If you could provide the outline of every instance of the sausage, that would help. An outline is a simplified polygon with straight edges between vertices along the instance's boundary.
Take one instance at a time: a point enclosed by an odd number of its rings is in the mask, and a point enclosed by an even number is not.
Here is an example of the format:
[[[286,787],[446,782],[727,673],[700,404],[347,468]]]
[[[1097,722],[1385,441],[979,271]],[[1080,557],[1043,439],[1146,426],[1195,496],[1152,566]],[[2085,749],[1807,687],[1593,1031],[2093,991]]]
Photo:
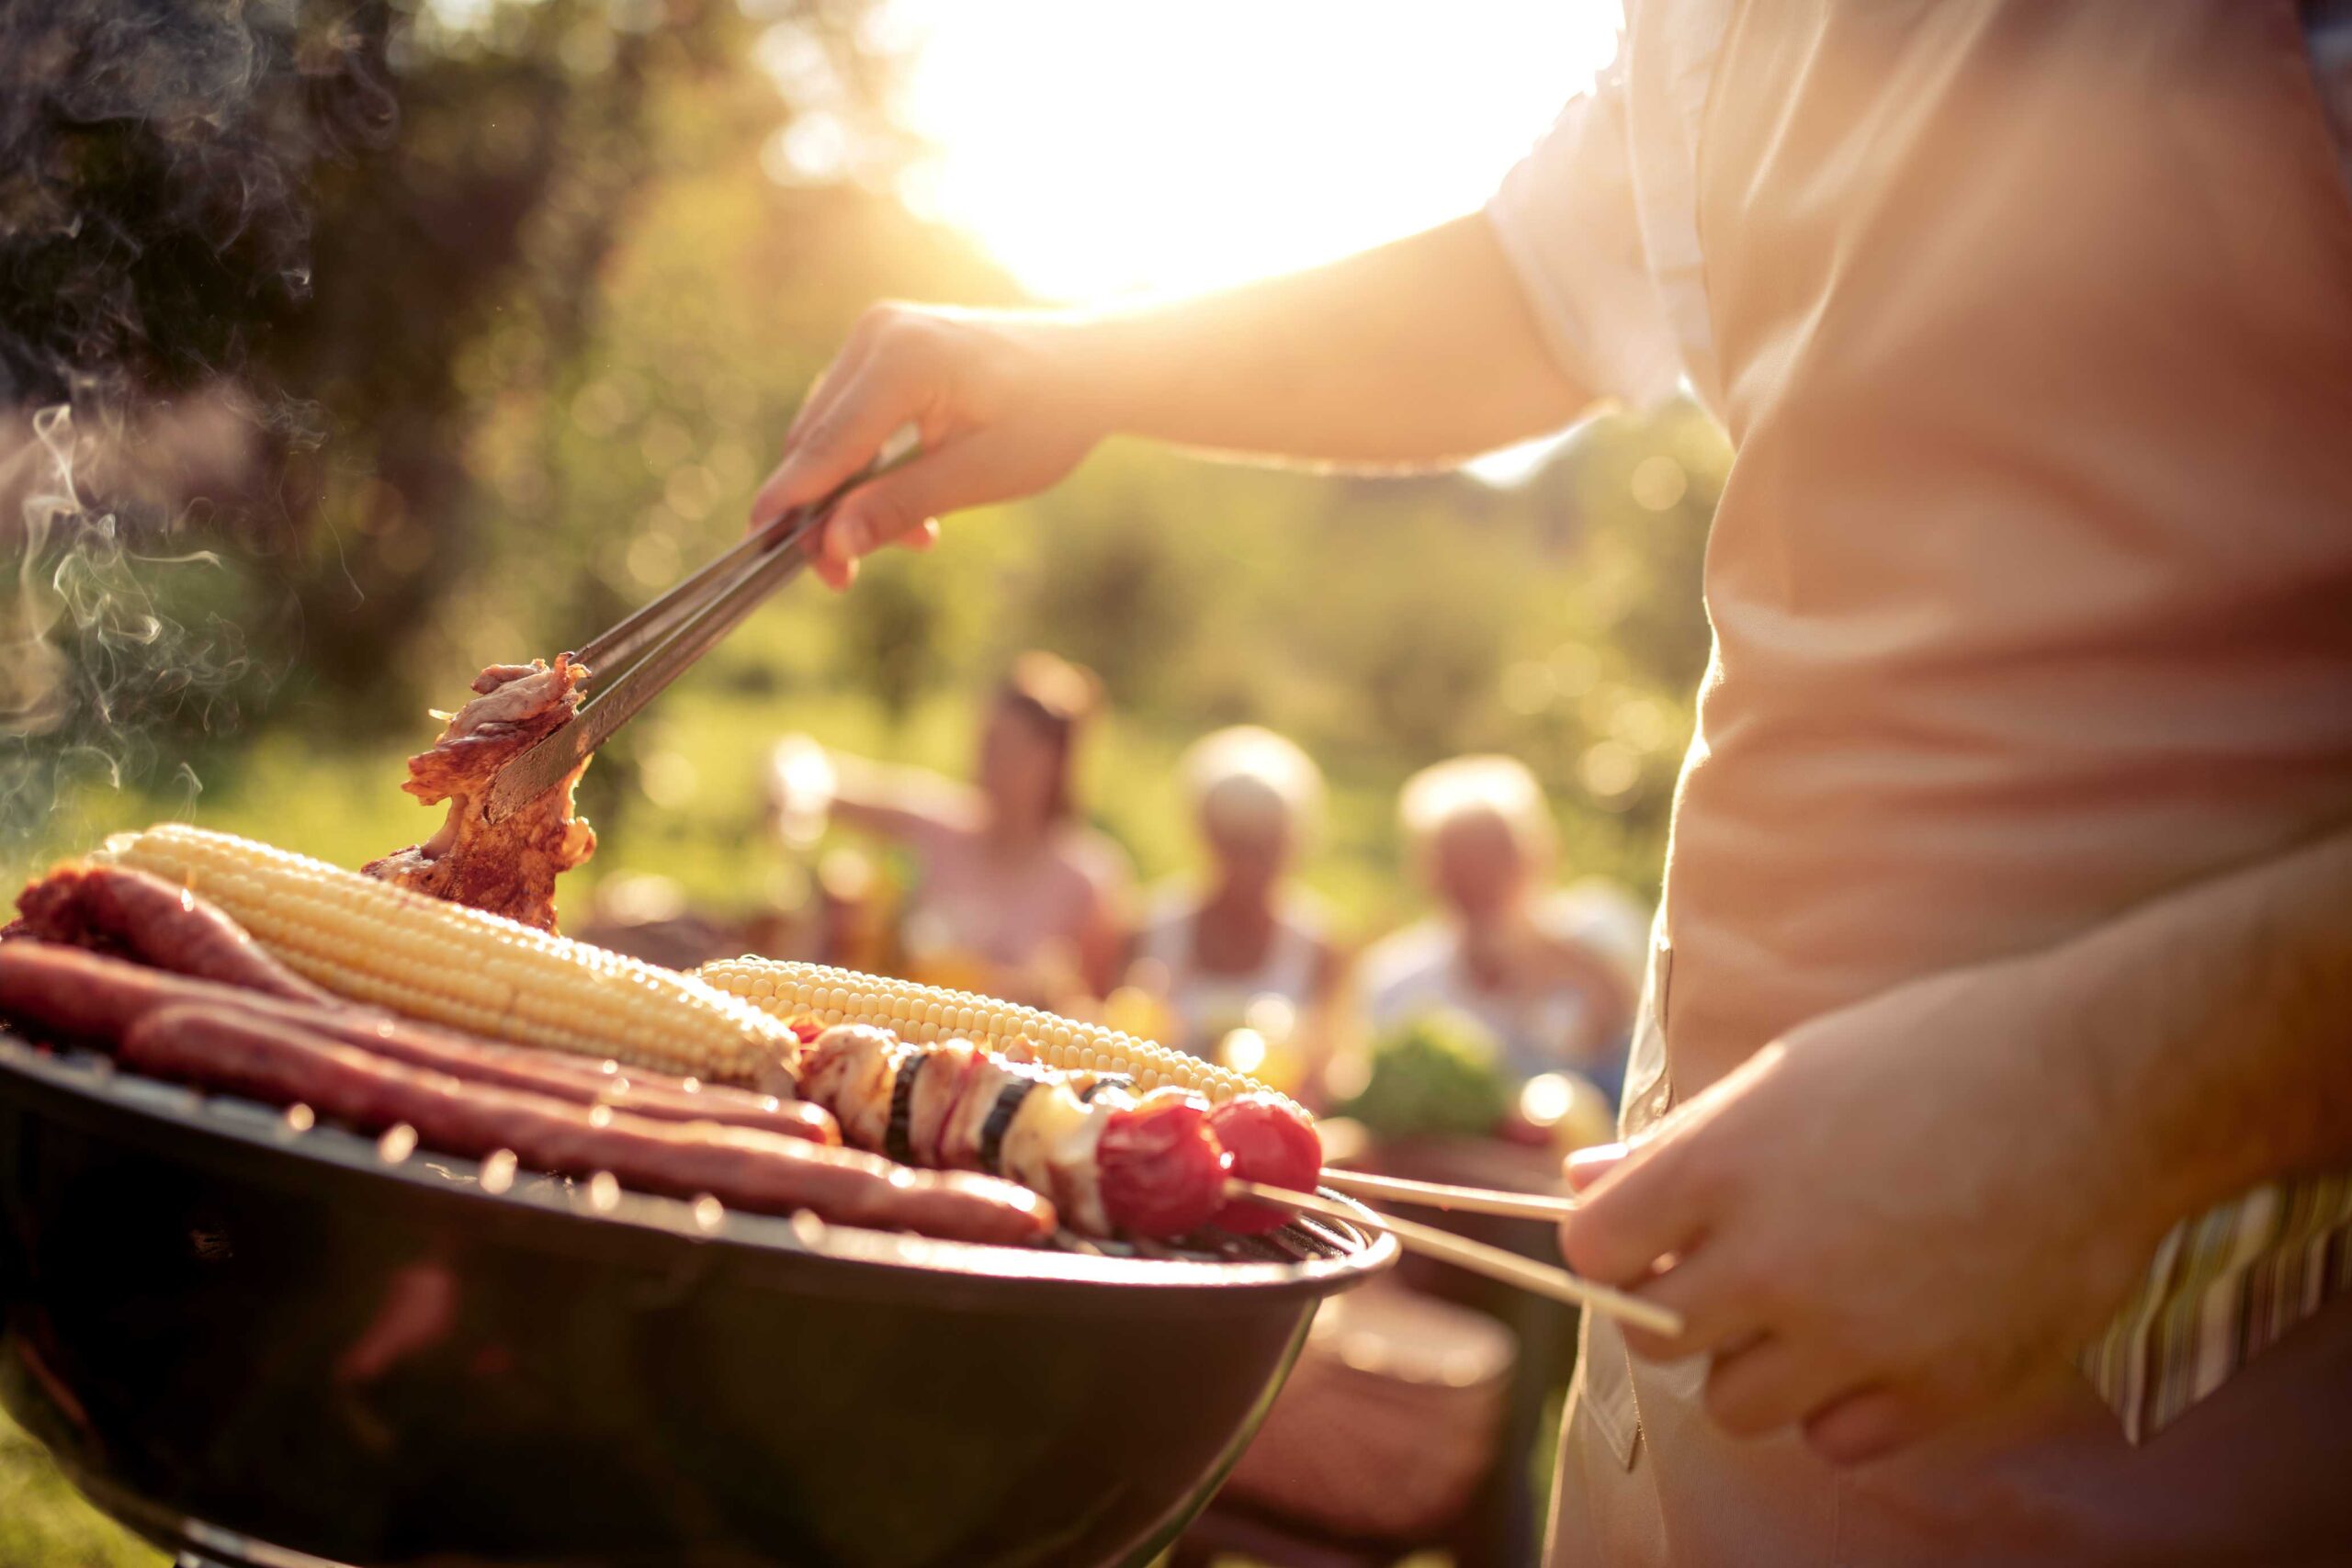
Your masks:
[[[606,1171],[629,1189],[684,1196],[708,1194],[735,1208],[781,1215],[808,1210],[828,1222],[1004,1245],[1036,1243],[1055,1228],[1052,1204],[1015,1184],[984,1177],[912,1171],[874,1156],[738,1127],[669,1123],[479,1083],[383,1058],[283,1020],[235,1006],[181,1004],[154,1009],[133,1023],[119,1046],[119,1059],[132,1070],[280,1104],[297,1103],[368,1133],[406,1123],[427,1148],[478,1159],[506,1149],[525,1167],[582,1178]]]
[[[206,899],[149,874],[124,867],[77,863],[62,866],[28,884],[17,902],[32,934],[48,940],[126,953],[157,968],[291,999],[324,1003],[334,1000],[331,994],[300,976],[259,946],[243,927]]]
[[[814,1103],[777,1099],[734,1088],[706,1086],[688,1090],[683,1078],[605,1070],[603,1065],[555,1053],[493,1044],[350,1004],[321,1006],[265,996],[54,944],[28,942],[0,945],[0,1013],[57,1035],[113,1047],[138,1020],[159,1008],[180,1003],[228,1005],[300,1024],[347,1045],[474,1082],[527,1090],[584,1105],[603,1104],[661,1121],[709,1121],[833,1145],[840,1138],[831,1114]]]
[[[469,1081],[524,1090],[583,1104],[600,1104],[660,1122],[706,1122],[764,1131],[831,1145],[841,1142],[835,1119],[825,1108],[809,1101],[782,1099],[729,1086],[687,1086],[685,1079],[628,1068],[607,1071],[605,1065],[557,1053],[496,1045],[388,1018],[339,1014],[304,1021],[335,1040],[408,1065],[444,1072]]]
[[[47,1035],[113,1046],[145,1012],[172,999],[247,995],[52,942],[25,939],[0,944],[0,1015]]]

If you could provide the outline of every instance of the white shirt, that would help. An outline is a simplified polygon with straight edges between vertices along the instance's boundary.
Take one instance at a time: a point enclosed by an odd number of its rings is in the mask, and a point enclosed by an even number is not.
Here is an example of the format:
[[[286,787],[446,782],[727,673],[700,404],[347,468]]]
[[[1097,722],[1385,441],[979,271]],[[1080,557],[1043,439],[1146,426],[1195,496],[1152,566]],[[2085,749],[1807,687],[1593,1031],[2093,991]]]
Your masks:
[[[1182,1048],[1204,1055],[1226,1032],[1244,1025],[1254,1004],[1270,996],[1288,1004],[1294,1021],[1303,1016],[1312,1002],[1321,964],[1324,920],[1310,900],[1292,895],[1282,897],[1266,952],[1254,970],[1237,974],[1208,971],[1198,966],[1194,951],[1202,896],[1196,887],[1181,886],[1159,892],[1137,938],[1138,957],[1162,964],[1168,974],[1166,999],[1183,1029]]]
[[[1593,393],[1650,401],[1686,377],[1739,446],[1708,546],[1707,596],[1717,644],[1678,799],[1666,897],[1624,1111],[1636,1130],[1780,1032],[1915,976],[2055,944],[2164,891],[2279,853],[2343,822],[2352,742],[2343,585],[2352,582],[2352,471],[2336,459],[2352,385],[2352,223],[2330,117],[2342,84],[2332,5],[2052,6],[2024,0],[1737,8],[1724,0],[1633,0],[1618,60],[1502,184],[1487,213],[1561,367]],[[2173,1233],[2154,1280],[2087,1365],[2136,1438],[2164,1426],[2341,1287],[2313,1258],[2352,1257],[2352,1173],[2291,1188],[2266,1187]]]
[[[1538,146],[1511,171],[1487,206],[1488,218],[1534,307],[1554,358],[1594,393],[1645,405],[1665,399],[1686,378],[1702,402],[1719,399],[1713,333],[1709,322],[1694,191],[1697,139],[1728,16],[1728,0],[1629,0],[1627,27],[1617,56],[1587,94],[1576,96]]]
[[[1461,1012],[1477,1020],[1494,1036],[1512,1077],[1521,1080],[1566,1067],[1586,1072],[1612,1090],[1619,1077],[1617,1062],[1589,1058],[1590,1050],[1613,1048],[1615,1042],[1590,1040],[1590,1006],[1581,989],[1566,985],[1532,998],[1510,995],[1481,987],[1463,965],[1459,932],[1450,922],[1431,918],[1396,932],[1374,945],[1361,960],[1359,985],[1365,1019],[1376,1038],[1432,1010]],[[1629,985],[1638,977],[1645,921],[1622,892],[1594,881],[1545,898],[1535,914],[1539,925],[1558,939],[1576,942],[1622,971]]]

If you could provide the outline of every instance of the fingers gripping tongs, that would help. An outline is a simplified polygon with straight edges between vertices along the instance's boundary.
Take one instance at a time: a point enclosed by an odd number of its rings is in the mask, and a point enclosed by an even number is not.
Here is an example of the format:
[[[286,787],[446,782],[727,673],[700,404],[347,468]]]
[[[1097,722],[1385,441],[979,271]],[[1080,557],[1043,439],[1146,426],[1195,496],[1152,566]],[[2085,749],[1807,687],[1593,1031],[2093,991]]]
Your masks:
[[[872,463],[816,501],[783,514],[577,650],[574,657],[600,689],[570,718],[497,772],[484,807],[489,821],[500,821],[556,786],[616,731],[741,623],[758,604],[808,565],[826,519],[849,491],[912,456],[913,432],[907,429],[892,438]]]

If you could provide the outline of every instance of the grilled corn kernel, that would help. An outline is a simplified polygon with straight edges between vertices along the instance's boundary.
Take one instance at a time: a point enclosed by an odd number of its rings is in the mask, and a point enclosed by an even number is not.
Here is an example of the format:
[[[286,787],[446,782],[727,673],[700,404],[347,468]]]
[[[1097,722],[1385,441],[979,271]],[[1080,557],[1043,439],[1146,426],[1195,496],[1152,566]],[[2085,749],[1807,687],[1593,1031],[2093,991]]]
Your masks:
[[[1272,1092],[1241,1073],[1126,1033],[972,994],[806,963],[748,957],[711,962],[692,972],[693,976],[784,1021],[811,1016],[823,1022],[873,1023],[920,1042],[958,1036],[1000,1052],[1023,1041],[1038,1059],[1058,1069],[1128,1075],[1143,1089],[1170,1084],[1218,1103],[1245,1092]]]
[[[710,1081],[765,1084],[777,1063],[797,1055],[797,1042],[778,1020],[686,976],[234,836],[180,825],[167,825],[110,839],[99,856],[189,887],[219,906],[290,968],[330,991],[414,1018],[508,1043],[558,1049]]]

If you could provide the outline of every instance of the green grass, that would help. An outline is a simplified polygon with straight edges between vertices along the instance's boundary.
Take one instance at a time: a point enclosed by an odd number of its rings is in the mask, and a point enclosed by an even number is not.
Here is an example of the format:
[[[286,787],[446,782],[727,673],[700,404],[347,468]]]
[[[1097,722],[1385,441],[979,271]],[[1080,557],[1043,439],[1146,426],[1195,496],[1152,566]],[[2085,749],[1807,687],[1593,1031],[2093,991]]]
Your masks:
[[[0,1568],[160,1568],[166,1559],[86,1505],[63,1480],[43,1449],[0,1415]]]

